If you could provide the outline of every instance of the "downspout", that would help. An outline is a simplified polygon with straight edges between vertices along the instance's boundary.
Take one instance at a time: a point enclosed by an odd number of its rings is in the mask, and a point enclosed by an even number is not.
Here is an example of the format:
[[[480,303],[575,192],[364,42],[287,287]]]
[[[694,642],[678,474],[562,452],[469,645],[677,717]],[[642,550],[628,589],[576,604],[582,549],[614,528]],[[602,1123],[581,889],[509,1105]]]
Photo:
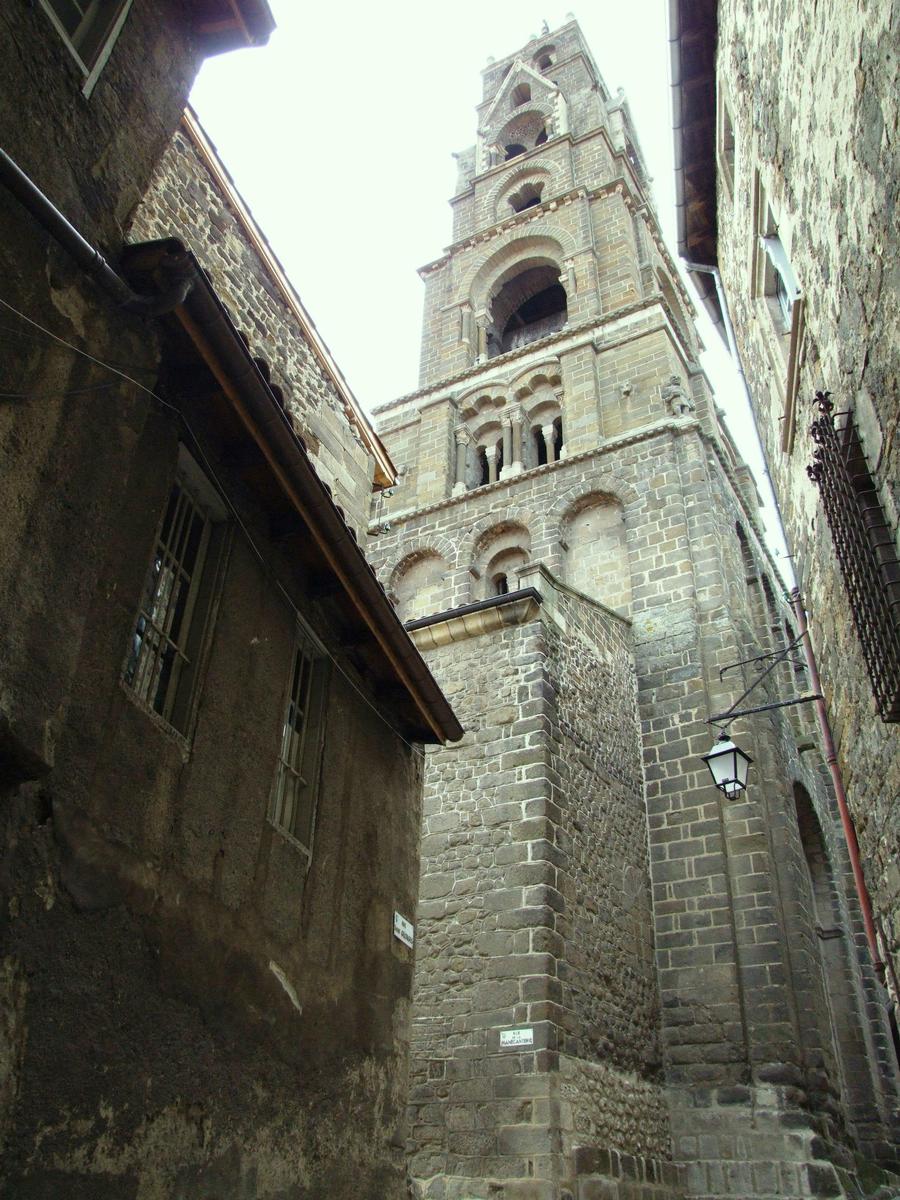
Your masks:
[[[97,249],[90,244],[4,150],[0,149],[0,180],[33,217],[69,254],[80,267],[125,311],[150,316],[169,312],[183,301],[193,286],[193,272],[181,279],[168,291],[162,295],[146,296],[135,293]]]
[[[880,981],[885,983],[885,964],[880,955],[874,923],[870,898],[861,865],[859,847],[856,832],[848,806],[842,777],[829,720],[822,693],[821,683],[807,625],[806,616],[799,591],[796,587],[790,595],[799,635],[802,639],[812,690],[820,696],[814,703],[822,736],[826,763],[830,771],[839,810],[844,836],[848,850],[866,935],[875,970]]]

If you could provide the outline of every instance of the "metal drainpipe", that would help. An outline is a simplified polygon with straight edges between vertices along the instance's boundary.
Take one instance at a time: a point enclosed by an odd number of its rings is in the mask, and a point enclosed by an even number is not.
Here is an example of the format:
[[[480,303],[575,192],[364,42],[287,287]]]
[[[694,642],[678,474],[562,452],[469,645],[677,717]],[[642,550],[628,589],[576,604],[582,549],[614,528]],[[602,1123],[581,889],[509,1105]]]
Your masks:
[[[168,312],[182,303],[193,285],[193,275],[186,276],[164,294],[149,296],[136,294],[95,247],[91,245],[4,150],[0,149],[0,180],[38,222],[103,289],[125,311],[151,316]]]
[[[861,910],[867,939],[874,966],[880,982],[885,983],[885,964],[880,956],[869,894],[862,870],[857,836],[847,803],[846,794],[824,699],[814,701],[824,746],[825,759],[831,774]],[[809,635],[805,612],[799,591],[796,587],[790,595],[799,634],[802,639],[807,666],[813,691],[822,695],[821,683]]]

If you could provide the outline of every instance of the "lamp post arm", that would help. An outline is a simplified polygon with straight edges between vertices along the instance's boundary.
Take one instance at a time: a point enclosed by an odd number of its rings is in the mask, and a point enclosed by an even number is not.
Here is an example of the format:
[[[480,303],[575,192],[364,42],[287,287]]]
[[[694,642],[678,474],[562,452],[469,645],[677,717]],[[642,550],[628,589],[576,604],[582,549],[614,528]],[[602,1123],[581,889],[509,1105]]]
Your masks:
[[[738,706],[777,667],[786,660],[791,653],[801,642],[800,636],[793,642],[774,655],[767,654],[744,660],[740,663],[730,664],[720,671],[720,676],[732,666],[743,665],[750,662],[759,662],[772,656],[772,661],[737,699],[727,711],[709,719],[708,723],[728,722],[745,713],[736,711]],[[786,705],[803,701],[792,700],[746,711],[764,711],[766,707],[782,707]]]
[[[749,715],[800,704],[822,701],[823,697],[819,692],[805,696],[799,697],[735,711],[733,707],[725,713],[715,715],[708,719],[708,723],[717,724],[725,720],[730,720]]]

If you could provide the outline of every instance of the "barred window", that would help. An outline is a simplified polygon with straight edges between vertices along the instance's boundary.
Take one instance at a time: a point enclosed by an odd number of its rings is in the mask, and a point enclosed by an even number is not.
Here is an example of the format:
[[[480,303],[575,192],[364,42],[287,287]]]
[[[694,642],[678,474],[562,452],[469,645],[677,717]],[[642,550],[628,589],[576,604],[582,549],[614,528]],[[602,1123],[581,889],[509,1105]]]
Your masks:
[[[328,663],[303,629],[298,629],[282,725],[281,740],[269,812],[270,821],[293,839],[304,852],[308,863],[311,857],[324,730],[323,716]]]
[[[850,412],[835,413],[828,393],[817,392],[815,398],[819,414],[812,424],[810,433],[817,447],[807,473],[818,486],[875,697],[879,714],[885,722],[900,722],[900,571],[894,534],[886,519]]]
[[[205,626],[211,603],[219,539],[215,534],[214,518],[224,515],[217,506],[204,503],[196,482],[192,485],[181,472],[173,485],[161,523],[125,665],[124,681],[140,700],[180,732],[186,732]],[[181,462],[185,465],[189,457],[182,451]],[[193,465],[195,476],[200,471]]]

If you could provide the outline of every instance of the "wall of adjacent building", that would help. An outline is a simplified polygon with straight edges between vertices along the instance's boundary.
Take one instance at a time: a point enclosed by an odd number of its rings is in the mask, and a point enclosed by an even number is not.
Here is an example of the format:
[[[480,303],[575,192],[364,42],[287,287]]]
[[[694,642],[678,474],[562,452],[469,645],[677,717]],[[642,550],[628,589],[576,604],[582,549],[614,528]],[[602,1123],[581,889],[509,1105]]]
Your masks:
[[[221,1194],[397,1198],[406,1195],[402,1148],[411,952],[391,935],[392,913],[414,910],[422,771],[419,756],[383,722],[378,704],[348,666],[325,614],[305,594],[302,573],[216,439],[224,433],[208,420],[214,382],[192,358],[190,382],[166,365],[166,399],[155,399],[164,360],[158,323],[120,311],[7,194],[1,206],[3,301],[4,385],[0,408],[0,607],[4,613],[0,655],[0,858],[0,1131],[3,1196],[195,1198]],[[182,5],[136,2],[89,100],[77,70],[39,5],[4,6],[0,19],[3,92],[22,101],[0,113],[0,141],[86,236],[116,260],[124,226],[176,127],[197,62]],[[191,727],[179,735],[137,699],[122,676],[185,426],[171,408],[185,399],[189,429],[215,447],[216,485],[231,498],[263,558],[231,527]],[[313,864],[267,820],[294,644],[295,616],[272,571],[350,677],[331,671]],[[289,338],[263,279],[253,271],[240,310],[282,348]],[[285,354],[309,413],[330,401],[302,345]],[[341,443],[334,455],[361,521],[364,454]],[[156,200],[160,232],[171,233]]]
[[[871,687],[819,493],[805,473],[815,448],[808,432],[813,417],[812,396],[817,389],[829,390],[838,410],[853,409],[866,457],[895,537],[900,529],[900,446],[897,434],[898,322],[893,264],[896,257],[897,7],[887,1],[859,9],[834,1],[812,10],[776,2],[749,5],[736,1],[719,5],[718,93],[734,121],[734,184],[727,183],[719,153],[718,230],[721,266],[756,413],[803,595],[869,887],[887,950],[897,967],[900,942],[900,737],[897,725],[884,724],[875,712]],[[756,233],[753,196],[757,177],[766,192],[802,296],[806,333],[799,349],[797,397],[788,393],[789,341],[777,333],[766,299],[750,292]]]
[[[128,228],[130,242],[176,237],[192,249],[208,274],[237,328],[245,334],[252,354],[267,363],[272,383],[281,389],[286,408],[315,465],[359,538],[364,539],[372,488],[372,458],[347,414],[344,400],[308,340],[279,283],[268,270],[229,197],[212,174],[184,124],[169,142]]]

